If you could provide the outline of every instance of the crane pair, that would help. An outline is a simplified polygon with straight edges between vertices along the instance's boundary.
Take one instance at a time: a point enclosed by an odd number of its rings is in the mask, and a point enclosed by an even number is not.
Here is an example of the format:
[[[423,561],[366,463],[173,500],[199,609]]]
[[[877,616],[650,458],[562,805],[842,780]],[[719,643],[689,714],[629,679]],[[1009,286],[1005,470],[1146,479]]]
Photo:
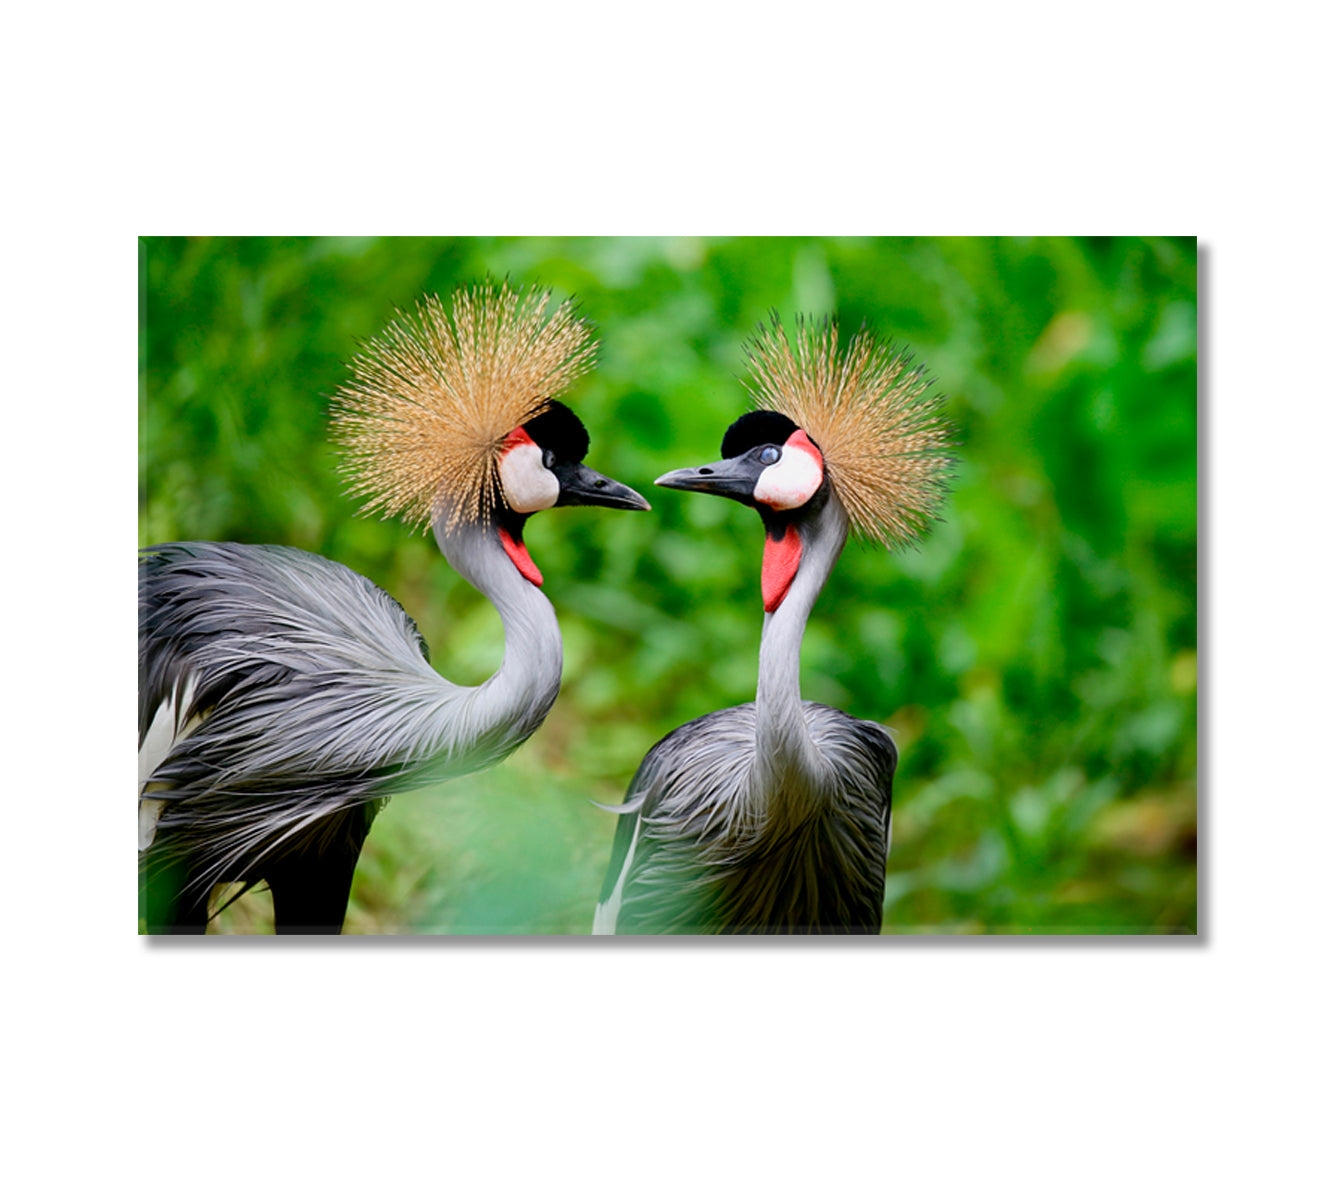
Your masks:
[[[539,727],[558,693],[563,663],[560,629],[523,536],[526,519],[544,509],[575,504],[647,510],[640,494],[584,465],[589,437],[577,416],[555,398],[592,364],[592,334],[568,301],[550,312],[547,294],[488,283],[456,293],[449,308],[429,297],[366,346],[335,399],[334,433],[364,507],[430,527],[447,561],[497,607],[506,634],[502,667],[479,687],[456,686],[433,670],[416,625],[389,594],[341,564],[293,548],[186,542],[140,552],[139,835],[143,912],[148,932],[204,932],[215,884],[268,882],[278,933],[340,931],[356,862],[375,814],[390,795],[481,769],[503,758]],[[799,654],[805,623],[852,527],[896,547],[919,535],[945,495],[947,428],[922,372],[863,333],[841,352],[833,324],[800,325],[791,339],[777,322],[751,345],[755,407],[726,430],[720,463],[664,474],[658,485],[730,497],[759,511],[765,532],[761,587],[765,614],[756,702],[700,717],[666,736],[646,756],[623,803],[594,932],[875,932],[880,928],[896,749],[884,727],[800,699]]]

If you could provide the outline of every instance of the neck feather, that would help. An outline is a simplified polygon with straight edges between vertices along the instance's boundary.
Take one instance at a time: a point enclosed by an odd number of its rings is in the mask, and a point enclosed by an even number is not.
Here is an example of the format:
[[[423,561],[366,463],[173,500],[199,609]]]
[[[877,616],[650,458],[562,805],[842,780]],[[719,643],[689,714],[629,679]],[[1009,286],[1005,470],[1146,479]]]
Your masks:
[[[449,718],[465,731],[471,746],[487,762],[503,756],[527,738],[540,725],[555,700],[560,685],[563,662],[562,640],[554,609],[539,587],[524,578],[502,547],[497,528],[492,524],[462,522],[449,532],[444,517],[433,526],[437,542],[449,563],[495,605],[503,623],[505,642],[503,661],[496,673],[478,687],[459,689],[459,705]]]
[[[800,685],[800,650],[808,617],[846,541],[849,521],[841,504],[831,492],[820,511],[799,519],[795,526],[803,544],[800,564],[785,598],[774,612],[765,616],[760,649],[759,678],[756,699],[756,754],[750,790],[754,815],[766,821],[799,821],[821,806],[833,785],[832,767],[814,744],[805,720]]]

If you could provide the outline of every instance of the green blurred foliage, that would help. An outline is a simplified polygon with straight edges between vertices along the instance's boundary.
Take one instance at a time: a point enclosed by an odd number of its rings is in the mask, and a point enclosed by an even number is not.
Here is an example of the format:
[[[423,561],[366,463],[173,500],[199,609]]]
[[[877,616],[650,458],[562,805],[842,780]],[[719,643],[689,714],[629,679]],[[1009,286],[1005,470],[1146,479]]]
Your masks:
[[[586,801],[617,802],[642,755],[667,731],[699,714],[753,698],[760,624],[761,524],[738,504],[651,487],[663,471],[716,458],[723,430],[745,408],[743,343],[769,313],[835,313],[847,334],[865,322],[928,364],[959,432],[957,491],[922,547],[893,557],[876,545],[851,542],[814,612],[804,645],[804,695],[891,726],[901,747],[885,932],[1174,932],[1196,928],[1196,247],[1193,239],[826,239],[814,238],[146,239],[141,243],[140,543],[193,538],[293,544],[344,562],[395,594],[422,627],[438,670],[460,683],[480,683],[501,661],[501,624],[488,604],[450,570],[427,535],[354,515],[326,440],[327,406],[351,355],[400,308],[489,274],[576,295],[601,332],[600,366],[567,397],[591,430],[590,464],[649,495],[651,514],[565,509],[532,520],[527,540],[561,619],[566,645],[565,686],[544,727],[510,761],[484,774],[395,800],[376,822],[355,883],[348,932],[587,932],[616,820]],[[264,897],[247,897],[223,916],[223,930],[264,929]]]

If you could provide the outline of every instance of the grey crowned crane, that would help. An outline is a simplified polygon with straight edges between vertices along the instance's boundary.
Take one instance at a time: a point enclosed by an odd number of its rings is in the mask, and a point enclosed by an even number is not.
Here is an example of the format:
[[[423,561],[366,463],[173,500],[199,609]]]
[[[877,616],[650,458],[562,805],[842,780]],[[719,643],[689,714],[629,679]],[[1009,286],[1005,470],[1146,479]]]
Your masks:
[[[776,319],[749,348],[755,382],[749,388],[758,409],[742,416],[725,432],[720,463],[672,472],[657,480],[660,486],[727,497],[758,510],[765,530],[761,585],[764,614],[756,701],[709,714],[668,733],[645,757],[621,806],[610,863],[594,922],[594,933],[876,933],[881,926],[897,749],[884,727],[800,698],[800,648],[807,621],[852,528],[896,548],[919,537],[944,499],[949,468],[948,427],[922,371],[863,331],[841,355],[835,326],[800,324],[791,342]]]
[[[558,506],[650,507],[637,492],[582,465],[589,439],[577,416],[553,398],[589,367],[596,343],[568,301],[549,313],[548,295],[488,283],[455,294],[450,311],[433,297],[398,318],[352,362],[352,378],[335,397],[334,433],[347,452],[343,467],[370,509],[430,527],[447,561],[498,608],[506,637],[502,665],[479,687],[456,686],[433,671],[415,624],[391,596],[345,566],[291,547],[186,542],[152,547],[140,556],[139,830],[142,910],[148,932],[205,932],[214,884],[268,882],[278,933],[340,933],[357,859],[375,813],[389,795],[482,769],[509,754],[539,727],[560,689],[563,656],[560,628],[522,534],[529,515]]]

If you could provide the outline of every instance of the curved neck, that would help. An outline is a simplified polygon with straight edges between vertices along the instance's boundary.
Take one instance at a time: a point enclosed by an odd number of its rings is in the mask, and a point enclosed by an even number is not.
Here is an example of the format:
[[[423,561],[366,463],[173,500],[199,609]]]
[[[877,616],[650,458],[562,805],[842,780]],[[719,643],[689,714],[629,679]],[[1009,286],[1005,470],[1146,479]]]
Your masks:
[[[765,616],[762,634],[756,702],[756,756],[752,774],[752,796],[768,820],[800,820],[822,801],[832,784],[831,767],[813,742],[804,717],[800,685],[800,650],[808,617],[845,544],[849,526],[846,511],[831,491],[820,511],[806,514],[793,524],[801,541],[801,561],[786,595],[775,611]]]
[[[503,623],[505,644],[501,668],[480,686],[460,689],[468,714],[466,724],[470,738],[487,757],[503,754],[527,738],[541,723],[558,694],[563,664],[563,646],[555,611],[539,587],[524,578],[501,545],[498,529],[493,523],[461,522],[451,531],[446,529],[447,517],[442,517],[432,526],[438,545],[451,565],[495,605]]]

